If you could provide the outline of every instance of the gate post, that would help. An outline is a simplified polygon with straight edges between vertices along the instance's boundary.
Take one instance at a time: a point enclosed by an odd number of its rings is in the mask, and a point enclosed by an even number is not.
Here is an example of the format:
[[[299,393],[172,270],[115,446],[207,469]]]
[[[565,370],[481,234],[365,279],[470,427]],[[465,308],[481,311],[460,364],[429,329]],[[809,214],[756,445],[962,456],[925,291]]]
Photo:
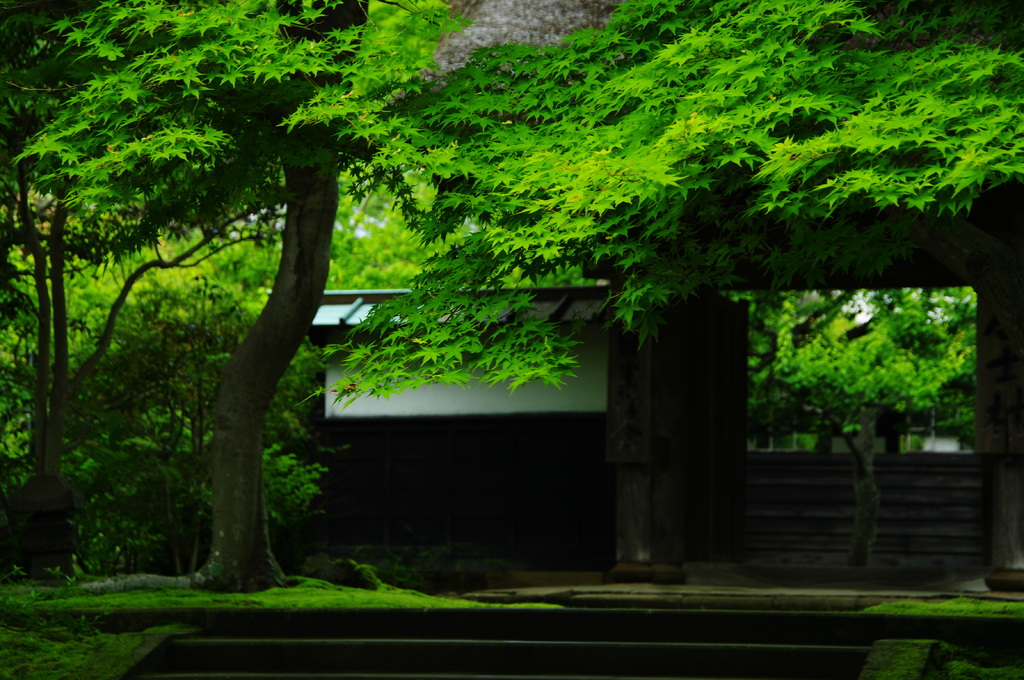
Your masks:
[[[989,554],[994,571],[985,580],[992,590],[1024,590],[1024,364],[1011,345],[986,297],[978,295],[977,338],[976,452],[987,455],[986,482],[989,486],[986,498],[991,505],[987,514],[991,517]]]
[[[613,580],[675,582],[684,580],[683,562],[733,562],[742,561],[746,440],[747,305],[731,302],[716,295],[668,309],[657,339],[640,344],[636,335],[614,331],[609,346],[609,386],[607,460],[616,465],[617,483],[616,530],[618,563],[611,573]]]

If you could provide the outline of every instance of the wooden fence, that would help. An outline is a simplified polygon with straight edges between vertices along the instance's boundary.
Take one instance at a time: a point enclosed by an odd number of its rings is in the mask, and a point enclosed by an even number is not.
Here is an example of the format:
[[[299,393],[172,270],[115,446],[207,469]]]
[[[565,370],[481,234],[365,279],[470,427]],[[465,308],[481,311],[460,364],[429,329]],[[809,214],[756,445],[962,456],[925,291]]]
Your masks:
[[[876,475],[882,496],[873,565],[879,565],[985,566],[986,528],[982,456],[970,454],[881,454],[876,457]],[[852,463],[849,454],[785,454],[755,451],[748,453],[747,479],[746,556],[748,561],[843,564],[850,539],[853,512]]]

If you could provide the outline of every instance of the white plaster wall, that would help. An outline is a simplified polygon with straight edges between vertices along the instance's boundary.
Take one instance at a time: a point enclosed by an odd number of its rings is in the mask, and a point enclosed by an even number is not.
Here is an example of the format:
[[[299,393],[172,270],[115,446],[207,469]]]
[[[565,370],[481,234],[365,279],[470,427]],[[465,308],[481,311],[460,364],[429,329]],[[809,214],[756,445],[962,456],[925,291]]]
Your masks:
[[[583,342],[577,347],[579,365],[574,371],[575,377],[567,378],[561,388],[531,382],[511,393],[501,384],[487,386],[473,383],[466,387],[442,385],[431,385],[394,395],[390,399],[361,397],[343,410],[341,403],[333,404],[329,394],[326,401],[325,416],[334,418],[395,417],[442,415],[466,415],[573,412],[605,412],[607,396],[607,355],[608,347],[606,331],[598,325],[587,325],[578,338]],[[327,385],[343,380],[344,375],[338,365],[329,365],[326,372]]]

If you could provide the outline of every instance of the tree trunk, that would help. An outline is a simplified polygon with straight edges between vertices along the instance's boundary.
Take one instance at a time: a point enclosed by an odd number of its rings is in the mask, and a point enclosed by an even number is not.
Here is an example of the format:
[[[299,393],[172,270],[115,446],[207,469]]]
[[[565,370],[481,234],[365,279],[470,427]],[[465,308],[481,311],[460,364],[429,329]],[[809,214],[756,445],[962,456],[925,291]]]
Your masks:
[[[192,578],[195,586],[233,591],[250,592],[284,584],[283,573],[271,551],[264,498],[262,460],[264,419],[278,382],[308,332],[323,295],[329,268],[330,246],[338,205],[337,169],[330,162],[315,166],[285,166],[285,186],[288,198],[281,257],[270,298],[255,323],[222,370],[214,414],[210,451],[212,466],[212,537],[210,554],[204,567]],[[336,6],[292,36],[296,40],[316,40],[320,33],[366,23],[367,0],[348,0]],[[295,12],[302,4],[278,0],[278,7],[285,13]]]
[[[263,497],[262,436],[264,418],[277,384],[308,331],[321,300],[328,273],[330,240],[334,227],[338,202],[336,171],[331,167],[292,167],[285,170],[286,188],[289,196],[281,259],[269,300],[254,325],[223,369],[217,398],[211,444],[213,501],[212,505],[213,531],[210,557],[197,577],[198,585],[233,591],[249,592],[283,584],[283,574],[271,552]]]
[[[860,429],[856,435],[843,435],[854,457],[854,494],[855,502],[853,530],[847,564],[852,567],[869,567],[877,532],[877,519],[880,502],[880,494],[875,478],[873,465],[875,431],[879,408],[866,408],[860,412],[858,417]]]
[[[33,396],[33,433],[34,471],[36,475],[55,474],[59,471],[59,460],[47,448],[49,428],[48,421],[50,391],[52,339],[52,311],[49,287],[48,256],[29,206],[30,184],[26,161],[19,161],[18,166],[19,191],[21,198],[19,202],[19,215],[24,242],[33,260],[32,278],[37,297],[37,343],[35,361],[35,378]]]

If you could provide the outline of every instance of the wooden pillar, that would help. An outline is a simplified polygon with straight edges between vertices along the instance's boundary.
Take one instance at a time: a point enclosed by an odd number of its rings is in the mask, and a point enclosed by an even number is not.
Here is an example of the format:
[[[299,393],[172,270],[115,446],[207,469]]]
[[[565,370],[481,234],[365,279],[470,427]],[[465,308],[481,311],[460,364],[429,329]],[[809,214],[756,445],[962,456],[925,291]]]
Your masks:
[[[978,296],[977,343],[976,452],[985,454],[989,503],[991,564],[994,570],[985,582],[994,590],[1024,590],[1024,361],[1014,350],[993,311],[983,296]]]
[[[613,333],[609,354],[608,460],[617,466],[617,565],[611,574],[615,580],[681,581],[684,577],[682,566],[685,561],[738,561],[742,560],[745,474],[747,323],[747,307],[715,296],[705,300],[696,300],[668,311],[657,340],[640,344],[635,334]]]
[[[694,343],[690,351],[693,384],[698,387],[684,390],[686,426],[692,437],[685,460],[685,475],[687,480],[686,513],[686,560],[694,562],[740,562],[744,560],[748,377],[748,307],[746,303],[732,303],[724,299],[711,299],[700,322],[705,332],[693,334]]]

